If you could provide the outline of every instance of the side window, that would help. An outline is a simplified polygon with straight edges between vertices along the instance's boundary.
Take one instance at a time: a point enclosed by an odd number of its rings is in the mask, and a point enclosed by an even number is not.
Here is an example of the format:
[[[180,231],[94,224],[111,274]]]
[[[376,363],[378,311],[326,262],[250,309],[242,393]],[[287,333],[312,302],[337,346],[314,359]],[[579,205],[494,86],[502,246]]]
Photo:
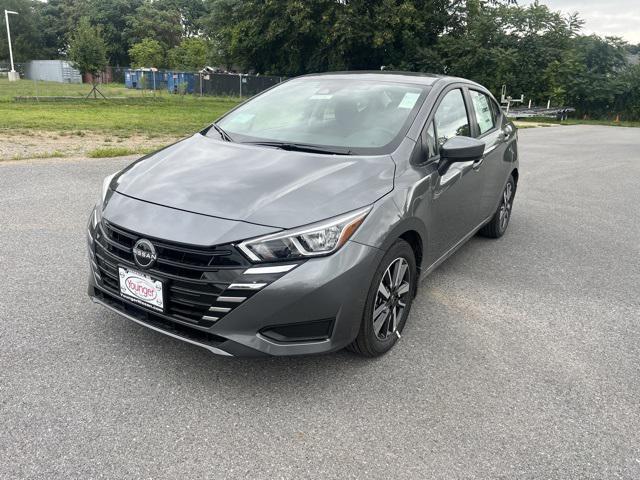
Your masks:
[[[463,95],[461,89],[455,89],[446,94],[446,95],[438,107],[434,118],[436,131],[438,136],[438,145],[441,146],[448,140],[456,136],[470,136],[470,130],[468,117]]]
[[[423,143],[427,150],[427,158],[431,158],[435,156],[438,152],[436,144],[436,137],[434,125],[433,120],[424,131],[423,134]]]
[[[501,107],[493,100],[490,100],[490,105],[494,113],[494,117],[496,121],[496,126],[500,126],[502,111]]]
[[[494,109],[492,100],[485,94],[471,89],[469,92],[474,107],[476,122],[479,128],[480,135],[482,135],[493,129],[496,125],[496,113]]]

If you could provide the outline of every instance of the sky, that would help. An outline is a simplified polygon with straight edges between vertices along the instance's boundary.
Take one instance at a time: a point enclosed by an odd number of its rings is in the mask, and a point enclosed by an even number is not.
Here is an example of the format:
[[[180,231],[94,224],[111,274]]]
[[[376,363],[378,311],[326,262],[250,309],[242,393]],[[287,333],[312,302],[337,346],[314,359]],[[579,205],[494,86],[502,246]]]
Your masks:
[[[579,12],[581,17],[585,22],[583,33],[588,34],[595,33],[602,36],[619,36],[633,44],[640,44],[640,0],[540,0],[540,4],[544,4],[553,10],[559,10],[565,13]],[[517,4],[522,5],[532,4],[534,0],[519,0]]]

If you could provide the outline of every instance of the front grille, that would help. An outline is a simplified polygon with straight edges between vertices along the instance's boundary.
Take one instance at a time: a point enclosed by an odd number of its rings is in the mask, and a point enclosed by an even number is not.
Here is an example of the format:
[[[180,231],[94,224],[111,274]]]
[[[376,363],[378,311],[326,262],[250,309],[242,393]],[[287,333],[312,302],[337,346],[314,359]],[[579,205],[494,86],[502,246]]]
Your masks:
[[[225,291],[225,297],[234,296],[234,291],[227,287],[242,278],[243,272],[252,265],[231,244],[208,247],[198,247],[174,243],[143,236],[102,220],[92,233],[94,241],[93,259],[97,267],[101,286],[115,295],[119,295],[119,284],[118,265],[140,270],[133,260],[133,246],[141,238],[146,238],[154,245],[158,257],[155,265],[144,272],[165,282],[165,313],[180,322],[204,328],[208,328],[239,304],[235,302],[226,303],[221,295]],[[247,297],[256,292],[246,292],[242,291],[242,295]]]
[[[154,270],[168,275],[198,280],[202,278],[203,272],[214,272],[222,269],[247,268],[251,264],[231,245],[227,245],[205,248],[180,245],[149,239],[153,243],[158,255],[157,264]],[[103,245],[119,257],[134,264],[132,250],[135,243],[141,236],[123,229],[103,220],[100,224],[100,233],[105,236]]]

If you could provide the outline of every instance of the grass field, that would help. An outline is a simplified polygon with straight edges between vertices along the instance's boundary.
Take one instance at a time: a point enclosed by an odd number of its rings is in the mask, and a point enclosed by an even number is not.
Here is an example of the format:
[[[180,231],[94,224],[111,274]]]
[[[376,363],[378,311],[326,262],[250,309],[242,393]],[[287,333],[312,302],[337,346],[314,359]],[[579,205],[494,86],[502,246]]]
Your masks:
[[[596,120],[575,119],[571,118],[563,121],[541,117],[534,117],[526,119],[520,119],[516,122],[526,127],[527,123],[534,124],[538,124],[571,125],[598,125],[609,126],[632,127],[640,127],[640,121],[626,121],[622,120],[618,122],[611,120],[604,119]]]
[[[44,97],[53,96],[66,96],[82,98],[86,97],[92,86],[85,84],[66,84],[54,82],[34,81],[23,79],[17,82],[10,82],[5,78],[0,78],[0,102],[11,101],[17,96],[40,96]],[[127,89],[121,84],[105,84],[98,87],[107,97],[139,97],[142,95],[141,91],[131,89]],[[147,91],[146,96],[151,95]]]
[[[121,135],[143,134],[151,137],[164,135],[182,136],[195,132],[213,121],[222,114],[239,103],[240,98],[224,97],[175,96],[162,91],[154,97],[152,93],[128,89],[121,85],[105,85],[100,87],[107,97],[123,97],[112,100],[83,100],[91,87],[87,85],[70,85],[47,82],[33,82],[26,80],[11,83],[4,79],[0,79],[0,131],[20,131],[31,130],[63,132],[84,131]],[[13,97],[42,95],[42,101],[15,102]],[[55,102],[46,101],[46,96],[79,97],[75,99]]]

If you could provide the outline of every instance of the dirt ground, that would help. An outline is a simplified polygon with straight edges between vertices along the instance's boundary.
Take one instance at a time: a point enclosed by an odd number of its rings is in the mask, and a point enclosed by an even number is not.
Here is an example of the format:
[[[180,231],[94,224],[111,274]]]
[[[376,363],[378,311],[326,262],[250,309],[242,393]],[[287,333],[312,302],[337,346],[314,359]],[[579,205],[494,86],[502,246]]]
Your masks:
[[[150,137],[143,135],[104,135],[81,131],[65,132],[33,131],[23,132],[1,131],[0,136],[0,160],[16,160],[38,158],[76,157],[85,157],[95,155],[95,151],[99,149],[115,149],[116,155],[99,155],[102,156],[113,156],[142,154],[174,142],[178,139],[171,136]]]
[[[561,126],[559,125],[554,123],[544,122],[522,121],[515,120],[514,123],[517,127],[521,129],[528,128],[546,127],[550,127]]]

